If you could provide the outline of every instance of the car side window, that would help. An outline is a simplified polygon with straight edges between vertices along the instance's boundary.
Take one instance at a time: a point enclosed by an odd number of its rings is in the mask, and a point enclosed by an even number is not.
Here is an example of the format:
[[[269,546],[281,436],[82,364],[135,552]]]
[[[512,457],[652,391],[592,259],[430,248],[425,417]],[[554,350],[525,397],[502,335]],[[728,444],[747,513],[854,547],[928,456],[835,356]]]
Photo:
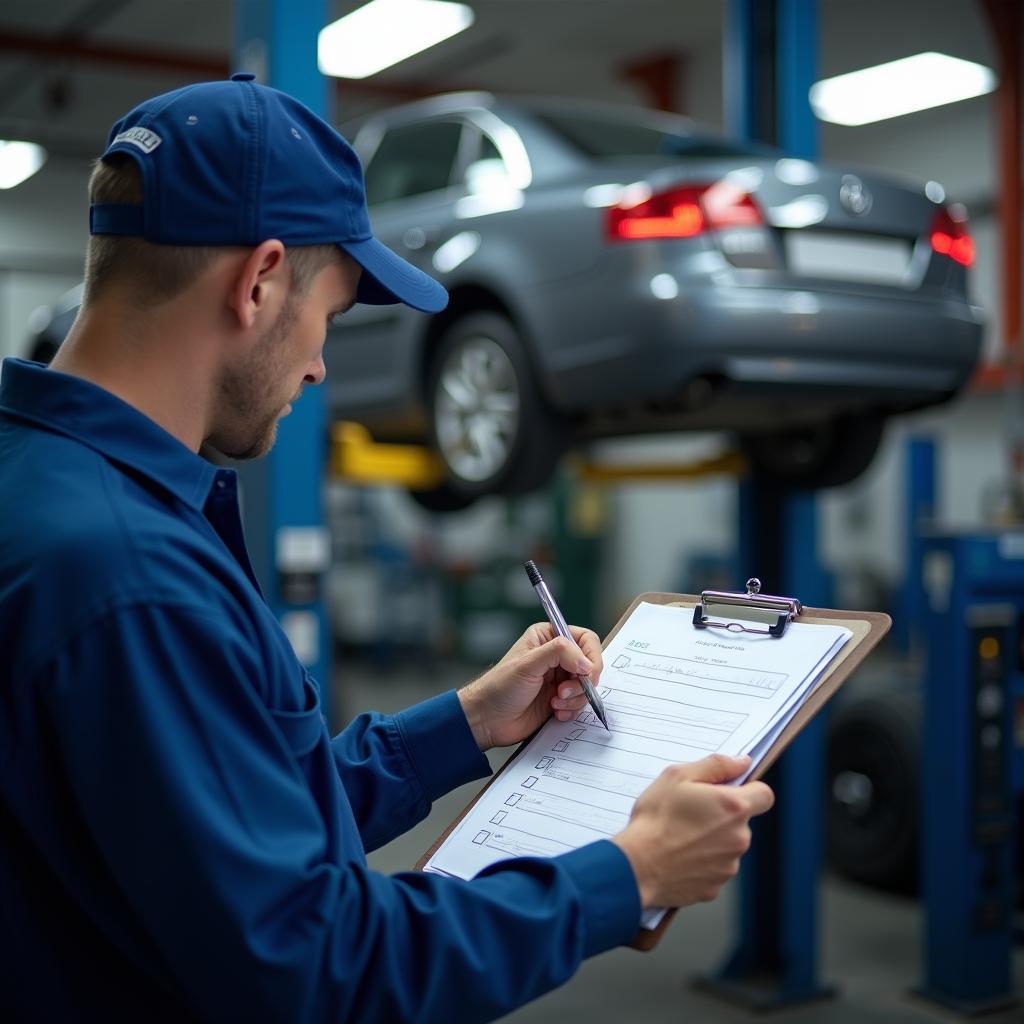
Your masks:
[[[508,169],[495,143],[487,134],[481,133],[476,158],[469,163],[465,170],[464,179],[469,192],[475,194],[484,192],[494,185],[507,185],[509,174]]]
[[[367,199],[370,206],[423,194],[445,188],[451,184],[454,167],[459,149],[462,126],[454,122],[434,122],[395,128],[386,132],[368,164],[365,171]]]

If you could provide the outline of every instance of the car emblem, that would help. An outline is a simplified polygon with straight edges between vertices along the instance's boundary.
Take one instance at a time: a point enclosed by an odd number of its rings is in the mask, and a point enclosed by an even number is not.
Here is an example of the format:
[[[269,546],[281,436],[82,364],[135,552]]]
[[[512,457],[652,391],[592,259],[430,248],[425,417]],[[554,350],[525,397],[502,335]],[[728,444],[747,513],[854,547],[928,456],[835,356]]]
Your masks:
[[[853,175],[844,175],[839,193],[840,204],[851,214],[858,216],[866,214],[871,208],[873,201],[873,196],[860,179]]]

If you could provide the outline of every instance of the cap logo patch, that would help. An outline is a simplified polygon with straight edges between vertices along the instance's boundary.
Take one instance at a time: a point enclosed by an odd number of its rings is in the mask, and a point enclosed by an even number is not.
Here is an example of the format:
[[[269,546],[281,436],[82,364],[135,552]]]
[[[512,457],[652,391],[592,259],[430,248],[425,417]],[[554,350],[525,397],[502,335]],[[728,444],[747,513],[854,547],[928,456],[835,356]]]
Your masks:
[[[129,143],[136,146],[148,155],[162,143],[161,137],[151,130],[140,127],[134,127],[118,134],[114,139],[112,144],[123,142]]]

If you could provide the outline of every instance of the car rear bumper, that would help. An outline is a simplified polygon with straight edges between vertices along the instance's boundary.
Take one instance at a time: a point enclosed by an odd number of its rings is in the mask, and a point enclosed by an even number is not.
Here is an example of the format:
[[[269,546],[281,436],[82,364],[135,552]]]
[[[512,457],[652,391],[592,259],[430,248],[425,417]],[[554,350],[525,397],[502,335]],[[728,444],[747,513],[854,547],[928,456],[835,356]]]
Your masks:
[[[587,288],[592,303],[574,325],[582,344],[568,344],[549,355],[544,377],[551,385],[550,401],[562,410],[586,419],[589,407],[608,410],[620,429],[628,429],[622,418],[644,419],[645,409],[664,425],[742,428],[744,418],[762,428],[765,416],[782,417],[785,422],[819,419],[847,409],[899,411],[943,401],[964,385],[977,360],[984,325],[976,308],[946,292],[927,297],[906,293],[880,294],[854,288],[826,290],[712,284],[683,288],[671,299],[654,298],[648,279],[623,299],[620,286],[617,303],[593,303],[594,286]],[[638,421],[637,430],[652,426]]]

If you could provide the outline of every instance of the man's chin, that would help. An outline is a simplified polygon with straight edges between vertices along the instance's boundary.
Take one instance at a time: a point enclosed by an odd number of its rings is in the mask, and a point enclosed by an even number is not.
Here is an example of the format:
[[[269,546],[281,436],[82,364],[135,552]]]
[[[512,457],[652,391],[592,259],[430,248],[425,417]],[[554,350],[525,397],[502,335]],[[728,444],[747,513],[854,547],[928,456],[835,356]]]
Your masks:
[[[243,446],[236,442],[219,443],[211,437],[206,444],[227,458],[237,461],[245,461],[260,458],[268,454],[276,442],[277,430],[277,425],[276,421],[256,439]]]

